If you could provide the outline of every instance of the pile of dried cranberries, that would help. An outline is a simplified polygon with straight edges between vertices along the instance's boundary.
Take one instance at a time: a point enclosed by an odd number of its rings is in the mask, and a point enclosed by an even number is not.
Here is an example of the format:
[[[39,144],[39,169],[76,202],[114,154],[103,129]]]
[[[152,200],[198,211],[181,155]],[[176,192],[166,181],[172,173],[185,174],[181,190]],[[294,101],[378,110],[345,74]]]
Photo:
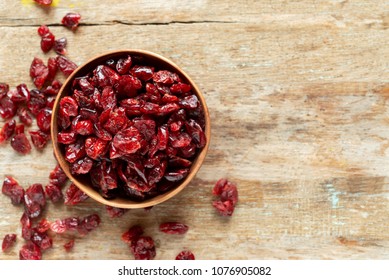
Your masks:
[[[69,94],[60,100],[57,114],[58,126],[58,143],[62,144],[64,157],[69,164],[72,174],[79,176],[88,176],[94,188],[105,198],[123,197],[139,201],[155,196],[177,186],[188,174],[193,161],[206,143],[204,111],[199,99],[193,92],[191,86],[177,74],[156,65],[149,65],[144,57],[136,55],[127,55],[116,59],[109,59],[96,67],[87,75],[74,78]]]

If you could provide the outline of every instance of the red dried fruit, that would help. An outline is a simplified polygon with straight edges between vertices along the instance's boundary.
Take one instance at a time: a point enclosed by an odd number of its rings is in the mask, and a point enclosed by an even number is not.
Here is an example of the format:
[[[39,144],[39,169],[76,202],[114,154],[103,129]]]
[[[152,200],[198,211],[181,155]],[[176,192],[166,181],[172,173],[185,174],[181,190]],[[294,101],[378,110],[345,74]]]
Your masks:
[[[17,86],[16,89],[12,90],[8,92],[8,95],[12,101],[16,103],[27,102],[30,100],[30,92],[27,87],[26,84],[21,84]]]
[[[50,32],[49,28],[45,25],[41,25],[38,29],[37,31],[39,36],[43,37],[45,35]]]
[[[169,181],[174,182],[180,181],[181,180],[185,178],[189,172],[189,169],[185,168],[181,169],[180,169],[173,171],[166,172],[164,178]]]
[[[74,31],[76,30],[79,24],[80,18],[81,20],[81,15],[78,13],[67,13],[63,18],[61,22],[64,26]]]
[[[71,169],[72,174],[85,174],[89,172],[92,168],[93,164],[93,162],[89,157],[85,157],[83,158],[78,160],[72,164]]]
[[[93,186],[101,191],[103,195],[107,196],[109,190],[112,190],[117,188],[117,176],[115,171],[111,164],[105,160],[103,160],[95,165],[92,169],[91,172],[91,179]]]
[[[76,142],[77,138],[77,134],[74,132],[68,132],[62,131],[64,132],[59,132],[57,136],[57,141],[58,143],[67,144],[72,144]]]
[[[95,160],[104,155],[107,150],[107,144],[109,144],[105,141],[95,137],[90,137],[85,140],[85,150],[87,155],[91,158]]]
[[[0,115],[3,119],[7,119],[11,118],[16,115],[17,108],[14,102],[7,96],[5,97],[0,99]]]
[[[17,115],[18,115],[20,121],[24,124],[28,126],[30,126],[32,123],[32,119],[27,110],[25,107],[19,107],[17,111]]]
[[[141,136],[138,130],[134,127],[130,127],[121,131],[116,134],[112,141],[113,146],[125,154],[132,154],[136,152],[141,146],[140,142],[141,140]]]
[[[29,131],[29,132],[31,139],[32,142],[36,149],[41,150],[45,147],[50,138],[50,135],[46,133],[41,131],[42,130],[38,130],[36,131]]]
[[[38,224],[35,229],[36,229],[36,231],[40,233],[44,233],[48,231],[50,228],[50,222],[46,219],[42,219]]]
[[[67,96],[64,96],[60,101],[60,111],[61,109],[63,113],[69,116],[77,116],[78,114],[78,105],[76,101],[76,100],[71,97]]]
[[[18,124],[17,126],[16,124],[15,131],[15,135],[22,134],[24,134],[24,128],[25,128],[23,124]]]
[[[128,120],[126,116],[125,110],[122,108],[117,108],[113,110],[109,110],[109,117],[106,121],[102,122],[101,123],[104,129],[113,135],[118,133],[118,132],[126,127],[128,123]]]
[[[26,214],[31,218],[35,218],[39,216],[43,210],[46,204],[46,201],[44,192],[43,188],[41,184],[33,184],[25,191],[24,198],[24,206]]]
[[[65,196],[65,200],[64,204],[67,205],[75,205],[80,203],[88,199],[89,197],[89,196],[72,183],[66,191]]]
[[[222,178],[217,181],[213,189],[213,194],[218,196],[218,200],[213,201],[213,205],[220,215],[225,216],[231,216],[233,213],[238,200],[238,193],[236,185],[226,179]]]
[[[182,223],[176,222],[168,222],[160,224],[159,229],[161,231],[168,234],[184,234],[188,231],[189,227]]]
[[[56,58],[57,65],[60,70],[65,76],[69,76],[77,67],[77,65],[66,57],[61,55],[58,55]]]
[[[69,241],[63,245],[64,248],[66,252],[70,252],[71,250],[74,246],[75,240],[73,239]]]
[[[141,89],[142,85],[141,81],[137,78],[130,75],[123,75],[118,80],[116,84],[114,84],[116,92],[120,95],[129,97],[133,97],[137,95],[137,90]]]
[[[43,36],[42,35],[41,40],[40,47],[41,45],[41,50],[45,53],[49,52],[53,47],[55,43],[55,37],[50,31]]]
[[[100,87],[102,89],[108,86],[113,86],[119,81],[120,77],[120,75],[116,73],[116,71],[107,66],[103,65],[100,65],[96,67],[96,68],[93,72],[94,82],[95,80],[96,85]]]
[[[131,72],[132,75],[143,81],[147,81],[151,79],[153,76],[154,72],[154,68],[149,66],[143,66],[137,65],[133,67],[132,67],[130,72]]]
[[[131,251],[133,254],[136,260],[150,260],[154,259],[156,255],[156,251],[153,239],[151,237],[145,236],[141,236],[131,242]]]
[[[185,250],[181,252],[176,256],[176,258],[174,259],[179,260],[195,260],[195,256],[194,255],[191,251]]]
[[[122,234],[122,237],[121,237],[124,242],[130,245],[131,245],[132,241],[136,240],[137,239],[144,233],[142,227],[138,225],[134,225],[127,231]]]
[[[56,221],[51,223],[50,228],[50,230],[56,233],[58,233],[60,234],[70,230],[76,230],[79,226],[80,222],[79,218],[75,217],[71,217],[63,219],[56,220]]]
[[[27,212],[24,212],[20,220],[22,227],[22,238],[24,238],[26,240],[30,240],[32,234],[31,225],[31,220],[26,213]]]
[[[2,245],[2,251],[5,252],[9,251],[10,248],[15,244],[16,240],[16,234],[6,234],[3,240]]]
[[[6,141],[11,138],[14,133],[16,125],[16,121],[12,119],[6,122],[3,127],[0,131],[0,143]]]
[[[189,84],[181,83],[176,83],[178,84],[173,84],[170,88],[170,90],[172,94],[181,95],[187,93],[191,91],[191,86]]]
[[[101,221],[99,216],[96,214],[92,214],[81,219],[79,227],[77,229],[80,235],[85,235],[98,227]]]
[[[52,184],[56,185],[60,187],[63,187],[65,183],[66,183],[68,179],[65,173],[59,165],[57,164],[55,168],[50,172],[49,178],[50,184]]]
[[[65,55],[67,53],[66,49],[67,43],[67,39],[64,37],[61,38],[56,40],[55,39],[54,46],[54,50],[57,54],[61,55]]]
[[[52,0],[34,0],[35,2],[41,5],[48,6],[52,4]]]
[[[125,214],[128,210],[128,209],[119,208],[115,207],[108,206],[105,207],[107,212],[109,216],[109,217],[114,218],[120,217]]]
[[[39,89],[41,89],[46,81],[48,77],[49,73],[49,69],[44,64],[43,60],[40,59],[35,57],[32,62],[30,68],[30,76],[33,80],[34,85]]]
[[[21,134],[14,135],[11,140],[11,147],[16,151],[21,154],[28,154],[31,150],[31,146],[25,134],[23,133],[19,133]]]
[[[7,94],[9,91],[9,85],[5,83],[0,82],[0,99],[4,98]]]
[[[131,56],[127,56],[126,58],[122,58],[118,59],[118,60],[116,64],[116,69],[119,74],[123,75],[127,73],[128,73],[129,69],[130,69],[132,62]]]
[[[58,185],[50,184],[49,184],[45,186],[45,193],[48,198],[54,203],[56,203],[62,200],[63,199],[63,195],[61,189]]]
[[[2,192],[3,194],[8,196],[11,198],[11,202],[13,205],[17,205],[22,203],[24,195],[24,190],[14,178],[10,176],[5,176],[5,178],[2,187]]]
[[[44,108],[45,106],[46,100],[45,102],[45,97],[39,90],[35,89],[34,89],[30,91],[31,98],[30,96],[30,102],[27,102],[27,107],[30,112],[35,116],[40,112],[40,110]]]
[[[42,254],[41,249],[37,245],[30,241],[26,243],[28,244],[23,245],[19,252],[19,256],[20,260],[41,260],[42,256]]]
[[[68,162],[73,163],[78,160],[86,156],[86,153],[85,146],[82,140],[80,140],[75,143],[66,146],[65,151],[65,158]]]
[[[54,107],[50,104],[53,104],[55,100],[56,96],[59,92],[60,89],[62,85],[62,83],[57,80],[53,80],[51,84],[52,85],[47,86],[43,91],[44,95],[46,95],[46,106],[51,108]],[[50,70],[50,67],[49,69],[49,74],[48,81],[52,80],[53,79],[49,76],[51,75],[50,71],[57,71],[55,70]],[[54,74],[55,76],[55,73]]]
[[[53,243],[52,239],[48,236],[46,232],[39,232],[35,227],[33,230],[32,228],[31,242],[32,242],[39,247],[42,251],[45,250],[46,250],[52,247]]]
[[[52,110],[50,109],[41,109],[37,116],[37,124],[41,131],[46,132],[46,133],[50,132],[51,122]]]
[[[166,70],[161,70],[153,74],[153,81],[157,83],[160,83],[165,85],[169,85],[173,84],[176,79],[175,75],[171,72]]]
[[[91,120],[79,120],[81,121],[77,121],[75,125],[72,126],[72,131],[73,131],[78,134],[83,135],[89,135],[93,133],[93,124]]]
[[[50,57],[47,64],[48,72],[47,81],[50,81],[54,79],[56,75],[58,68],[57,62],[56,58],[52,57]]]

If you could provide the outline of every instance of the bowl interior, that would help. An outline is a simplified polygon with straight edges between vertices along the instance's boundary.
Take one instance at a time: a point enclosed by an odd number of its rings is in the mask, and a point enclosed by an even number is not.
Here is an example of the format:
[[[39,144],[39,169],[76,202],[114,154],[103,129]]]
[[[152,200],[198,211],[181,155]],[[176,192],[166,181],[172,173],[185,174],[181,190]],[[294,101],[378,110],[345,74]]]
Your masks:
[[[110,206],[122,208],[140,208],[149,207],[165,201],[174,196],[184,189],[197,173],[206,155],[209,146],[210,138],[210,121],[209,112],[203,96],[198,88],[188,75],[175,64],[169,60],[157,54],[142,50],[120,50],[106,53],[95,57],[85,63],[76,69],[66,80],[57,96],[53,109],[51,128],[51,136],[54,150],[54,154],[60,166],[71,181],[78,187],[92,198],[99,202]],[[179,74],[183,81],[192,85],[192,92],[197,95],[204,112],[205,126],[206,144],[201,150],[193,162],[189,173],[185,179],[178,185],[174,188],[164,193],[140,202],[120,197],[108,200],[101,196],[100,193],[93,188],[89,180],[82,176],[74,176],[70,171],[70,167],[63,155],[63,148],[57,141],[58,128],[57,123],[57,117],[60,99],[65,96],[70,94],[70,90],[74,78],[87,75],[89,73],[99,65],[104,64],[106,60],[119,58],[129,54],[133,57],[139,57],[141,64],[153,66],[159,69],[165,69]]]

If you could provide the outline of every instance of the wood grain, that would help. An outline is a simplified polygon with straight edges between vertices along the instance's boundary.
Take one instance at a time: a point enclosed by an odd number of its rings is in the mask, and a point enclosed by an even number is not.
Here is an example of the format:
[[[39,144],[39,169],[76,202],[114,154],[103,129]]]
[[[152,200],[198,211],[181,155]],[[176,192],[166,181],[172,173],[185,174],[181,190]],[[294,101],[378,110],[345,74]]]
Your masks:
[[[109,1],[109,7],[96,1],[58,1],[58,6],[47,10],[17,1],[5,0],[0,5],[0,79],[13,87],[22,82],[32,85],[27,73],[33,56],[46,58],[55,54],[43,55],[39,49],[38,24],[49,23],[56,37],[67,36],[69,57],[79,64],[93,56],[111,50],[129,48],[146,49],[170,58],[192,77],[204,94],[211,114],[212,140],[208,156],[194,181],[176,197],[146,212],[142,210],[131,210],[119,219],[109,219],[103,206],[90,200],[74,207],[50,204],[45,214],[50,220],[73,215],[83,216],[95,212],[102,216],[101,228],[84,238],[77,238],[73,253],[65,253],[61,247],[68,237],[55,236],[55,247],[44,254],[44,259],[132,259],[130,252],[120,239],[121,233],[135,223],[143,224],[147,233],[157,241],[157,259],[173,259],[181,249],[191,249],[198,259],[389,259],[388,206],[389,182],[389,113],[387,109],[389,94],[389,4],[384,1],[349,1],[333,0],[311,1],[118,1]],[[18,155],[6,144],[0,148],[0,179],[6,174],[14,175],[24,187],[34,183],[47,184],[49,172],[55,165],[50,145],[43,153],[34,151],[25,157]],[[239,185],[239,203],[234,216],[229,219],[219,217],[211,207],[213,184],[221,177],[228,177]],[[10,205],[8,197],[0,196],[0,235],[20,231],[19,219],[23,209]],[[187,223],[190,229],[184,237],[167,236],[157,231],[159,222],[178,220]],[[72,9],[83,14],[83,24],[75,34],[58,25],[63,15]],[[9,254],[0,254],[0,259],[16,259],[23,240],[19,236],[17,245]]]

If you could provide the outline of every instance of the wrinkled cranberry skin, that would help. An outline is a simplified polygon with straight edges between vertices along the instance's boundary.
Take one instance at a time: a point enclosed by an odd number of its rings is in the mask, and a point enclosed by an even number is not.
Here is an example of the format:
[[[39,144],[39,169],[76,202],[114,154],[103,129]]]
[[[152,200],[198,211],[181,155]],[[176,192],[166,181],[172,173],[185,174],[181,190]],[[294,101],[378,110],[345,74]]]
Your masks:
[[[131,242],[131,250],[136,260],[150,260],[154,259],[156,255],[156,251],[153,239],[151,237],[145,236],[141,236]]]
[[[185,250],[185,251],[180,252],[176,257],[175,259],[178,260],[195,260],[195,258],[194,254],[190,251]]]
[[[41,249],[37,245],[30,241],[28,241],[27,244],[23,245],[19,252],[19,256],[20,260],[41,260],[42,258],[42,254]]]
[[[12,137],[11,142],[11,147],[16,151],[21,154],[25,154],[23,155],[30,153],[32,147],[31,146],[25,134],[23,132]]]
[[[16,126],[16,121],[12,119],[6,122],[3,127],[0,131],[0,143],[6,141],[11,138],[14,133]]]
[[[18,205],[22,203],[24,195],[24,190],[13,177],[9,176],[5,176],[5,178],[2,187],[2,193],[5,195],[9,196],[11,199],[11,203],[14,205]]]
[[[58,185],[50,184],[49,184],[45,186],[45,193],[48,198],[54,203],[56,203],[62,200],[63,199],[63,195],[61,189]]]
[[[218,212],[222,216],[232,216],[236,205],[238,201],[238,191],[236,185],[226,179],[222,178],[217,181],[212,191],[214,195],[218,196],[217,200],[213,201],[212,205]]]
[[[34,84],[37,88],[37,89],[41,89],[46,81],[48,77],[49,73],[49,69],[47,67],[44,63],[42,59],[38,58],[35,57],[32,62],[30,68],[30,76],[33,80]]]
[[[144,232],[141,226],[137,225],[134,225],[127,231],[122,234],[122,237],[121,237],[124,242],[130,245],[131,245],[131,242],[139,238]]]
[[[64,37],[61,38],[56,40],[55,39],[54,45],[54,49],[57,54],[61,55],[65,55],[67,53],[66,49],[67,43],[67,39]]]
[[[45,53],[49,52],[53,47],[55,43],[55,36],[50,32],[48,33],[46,33],[43,37],[42,35],[41,42],[41,50]]]
[[[168,222],[160,224],[159,228],[160,230],[161,231],[168,234],[184,234],[188,231],[189,227],[182,223],[176,222]]]
[[[52,110],[48,109],[43,109],[38,113],[37,118],[37,124],[41,131],[48,133],[50,132],[51,122]]]
[[[65,200],[64,204],[67,205],[74,205],[78,204],[83,201],[84,201],[89,198],[89,196],[72,183],[66,191],[65,196]]]
[[[44,192],[43,188],[41,184],[33,184],[25,191],[24,198],[24,206],[26,214],[31,218],[35,218],[41,215],[41,213],[46,205],[46,201]]]
[[[52,0],[34,0],[35,2],[39,4],[44,6],[48,6],[52,4]]]
[[[19,107],[17,111],[17,115],[19,116],[19,119],[24,125],[29,126],[32,124],[32,119],[27,110],[25,107]]]
[[[41,131],[42,130],[32,131],[30,129],[29,133],[31,138],[31,140],[36,149],[41,150],[45,147],[48,142],[50,138],[50,135],[46,133]]]
[[[57,164],[55,168],[50,172],[49,178],[50,184],[52,184],[56,185],[60,187],[63,187],[65,183],[66,183],[68,179],[65,173],[59,165]]]
[[[9,85],[5,83],[1,83],[0,81],[0,99],[1,99],[6,96],[9,91]]]
[[[38,29],[37,31],[39,36],[43,37],[45,35],[50,32],[49,28],[45,25],[41,25]]]
[[[77,67],[77,66],[74,62],[70,61],[67,57],[60,55],[59,54],[56,58],[57,65],[60,70],[65,76],[69,76]]]
[[[93,165],[93,161],[89,157],[85,157],[78,160],[72,164],[71,169],[72,174],[86,174],[92,169]]]
[[[0,100],[0,115],[3,119],[7,119],[11,118],[16,115],[17,108],[14,102],[7,96],[1,99]]]
[[[62,21],[61,21],[64,26],[74,31],[76,30],[79,24],[80,18],[81,20],[81,15],[77,13],[68,13],[63,17]]]
[[[2,251],[5,252],[9,251],[9,249],[13,246],[16,241],[16,234],[6,234],[4,238],[2,244]]]

